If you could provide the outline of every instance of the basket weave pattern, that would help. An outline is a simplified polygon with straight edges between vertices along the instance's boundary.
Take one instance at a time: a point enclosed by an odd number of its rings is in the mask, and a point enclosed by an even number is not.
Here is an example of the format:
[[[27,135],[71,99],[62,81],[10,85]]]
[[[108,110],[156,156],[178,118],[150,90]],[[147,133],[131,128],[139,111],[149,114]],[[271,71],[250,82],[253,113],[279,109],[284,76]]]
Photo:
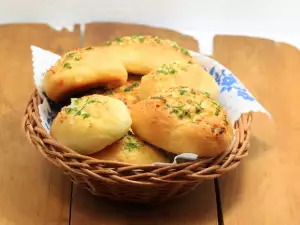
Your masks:
[[[88,156],[81,155],[69,148],[59,143],[55,140],[46,132],[41,123],[39,115],[38,106],[42,100],[36,90],[31,96],[26,109],[23,122],[23,128],[30,142],[49,160],[54,164],[62,169],[71,179],[75,183],[87,189],[95,195],[106,197],[116,200],[146,203],[160,202],[184,195],[196,188],[203,180],[216,178],[229,171],[237,167],[242,159],[248,155],[248,151],[250,135],[250,126],[252,118],[251,113],[247,114],[243,114],[239,120],[235,125],[236,133],[236,138],[234,143],[228,151],[218,157],[201,159],[194,162],[187,162],[176,165],[133,165],[129,164],[95,159]]]

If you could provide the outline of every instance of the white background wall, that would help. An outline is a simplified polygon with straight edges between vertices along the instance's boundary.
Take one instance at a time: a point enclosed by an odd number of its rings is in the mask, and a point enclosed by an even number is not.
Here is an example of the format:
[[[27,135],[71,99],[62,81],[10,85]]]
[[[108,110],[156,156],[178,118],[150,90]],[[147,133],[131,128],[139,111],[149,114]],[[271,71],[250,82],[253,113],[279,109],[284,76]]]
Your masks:
[[[69,26],[75,23],[82,23],[100,21],[108,21],[138,23],[171,28],[195,36],[201,43],[201,47],[204,52],[209,54],[211,50],[213,36],[216,34],[230,34],[247,35],[270,38],[279,41],[283,41],[294,45],[300,48],[300,0],[46,0],[0,0],[0,23],[37,22],[45,22],[57,27],[62,25]]]

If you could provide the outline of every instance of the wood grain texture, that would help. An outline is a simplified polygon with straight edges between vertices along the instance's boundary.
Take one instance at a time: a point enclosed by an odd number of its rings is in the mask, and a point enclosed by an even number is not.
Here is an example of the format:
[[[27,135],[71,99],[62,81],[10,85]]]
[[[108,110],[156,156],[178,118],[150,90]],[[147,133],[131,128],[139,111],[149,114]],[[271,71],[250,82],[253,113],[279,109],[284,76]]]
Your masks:
[[[115,38],[123,36],[129,36],[138,34],[147,35],[155,35],[166,39],[170,39],[177,42],[181,46],[188,49],[199,52],[199,45],[197,40],[190,36],[182,34],[173,30],[162,28],[157,28],[144,25],[140,25],[121,23],[90,23],[85,26],[86,31],[84,37],[84,46],[102,44],[109,40],[115,39]]]
[[[193,192],[182,198],[174,200],[162,205],[152,206],[128,204],[119,202],[115,202],[93,196],[84,190],[74,186],[71,225],[80,225],[84,224],[95,225],[162,225],[217,225],[217,213],[213,182],[208,181],[203,183]]]
[[[273,115],[274,122],[260,114],[256,114],[253,121],[251,145],[248,158],[235,170],[219,179],[224,219],[225,224],[236,225],[251,225],[255,224],[270,225],[296,225],[300,223],[300,216],[299,212],[300,206],[300,153],[299,149],[300,143],[300,120],[299,116],[300,104],[299,98],[300,94],[300,52],[295,48],[286,44],[273,42],[269,40],[248,37],[216,36],[214,42],[214,57],[231,70],[254,95]]]
[[[30,145],[21,129],[21,121],[29,95],[34,91],[32,65],[30,45],[34,45],[59,53],[72,48],[78,47],[80,38],[79,29],[77,26],[74,33],[63,31],[59,32],[52,29],[46,25],[28,24],[22,24],[18,25],[6,25],[0,26],[0,59],[1,63],[0,70],[0,150],[1,154],[0,161],[0,225],[40,225],[44,224],[59,225],[67,225],[69,220],[70,182],[63,175],[61,171],[55,168],[47,161],[42,156],[34,147]]]
[[[141,206],[109,201],[104,199],[93,196],[82,189],[74,186],[72,210],[71,214],[72,216],[71,225],[78,225],[84,224],[95,225],[158,225],[162,224],[169,225],[188,225],[217,224],[217,209],[213,181],[205,181],[193,192],[187,196],[177,200],[172,201],[165,205],[159,205],[155,207]],[[107,40],[107,38],[120,35],[129,35],[137,33],[141,33],[160,34],[160,36],[166,37],[182,43],[185,47],[190,46],[195,50],[198,45],[192,38],[177,34],[176,32],[162,30],[155,28],[142,27],[135,25],[129,25],[103,24],[88,24],[86,28],[84,45],[87,46],[101,43]]]

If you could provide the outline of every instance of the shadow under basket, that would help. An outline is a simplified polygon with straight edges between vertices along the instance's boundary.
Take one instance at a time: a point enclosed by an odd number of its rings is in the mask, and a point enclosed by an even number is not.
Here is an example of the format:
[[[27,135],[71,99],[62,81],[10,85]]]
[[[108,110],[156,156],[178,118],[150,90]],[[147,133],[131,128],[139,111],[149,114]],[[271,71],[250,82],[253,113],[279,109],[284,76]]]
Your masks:
[[[46,132],[41,123],[38,109],[38,105],[43,101],[36,90],[31,96],[26,109],[22,126],[30,142],[49,160],[55,165],[62,169],[67,176],[76,184],[85,188],[95,195],[109,198],[114,200],[141,203],[157,203],[161,202],[182,196],[193,190],[204,180],[217,178],[238,166],[243,158],[248,155],[248,151],[250,135],[250,126],[252,118],[252,113],[243,114],[239,120],[235,123],[236,135],[235,142],[229,150],[223,154],[213,158],[202,158],[192,162],[187,162],[175,165],[136,165],[95,159],[88,156],[81,155],[69,148],[59,143]]]

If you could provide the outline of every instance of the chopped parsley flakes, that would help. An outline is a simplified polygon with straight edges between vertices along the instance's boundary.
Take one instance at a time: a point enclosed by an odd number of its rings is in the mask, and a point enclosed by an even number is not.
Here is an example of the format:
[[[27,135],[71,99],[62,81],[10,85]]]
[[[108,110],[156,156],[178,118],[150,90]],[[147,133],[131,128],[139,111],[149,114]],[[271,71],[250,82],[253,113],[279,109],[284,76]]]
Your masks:
[[[65,107],[63,111],[68,115],[78,116],[82,116],[84,120],[85,119],[91,116],[91,115],[84,111],[87,105],[94,103],[100,103],[100,101],[95,99],[90,99],[88,96],[83,104],[83,106],[79,106],[80,102],[81,102],[80,99],[76,98],[72,98],[71,100],[71,104],[67,107]]]
[[[137,40],[141,43],[143,43],[144,42],[146,37],[143,35],[134,35],[131,37],[133,40]]]
[[[139,141],[137,141],[137,140],[132,134],[128,133],[124,138],[125,144],[124,149],[130,151],[137,150],[143,146],[144,146],[144,143]]]
[[[71,64],[67,62],[68,63],[64,63],[63,66],[63,68],[71,69],[72,68]]]
[[[159,68],[157,69],[156,73],[159,74],[163,74],[167,75],[169,74],[173,74],[177,73],[177,70],[173,68],[170,64],[164,64]]]
[[[124,89],[124,92],[129,92],[133,90],[135,88],[139,86],[139,83],[135,82],[133,84],[129,86]]]

